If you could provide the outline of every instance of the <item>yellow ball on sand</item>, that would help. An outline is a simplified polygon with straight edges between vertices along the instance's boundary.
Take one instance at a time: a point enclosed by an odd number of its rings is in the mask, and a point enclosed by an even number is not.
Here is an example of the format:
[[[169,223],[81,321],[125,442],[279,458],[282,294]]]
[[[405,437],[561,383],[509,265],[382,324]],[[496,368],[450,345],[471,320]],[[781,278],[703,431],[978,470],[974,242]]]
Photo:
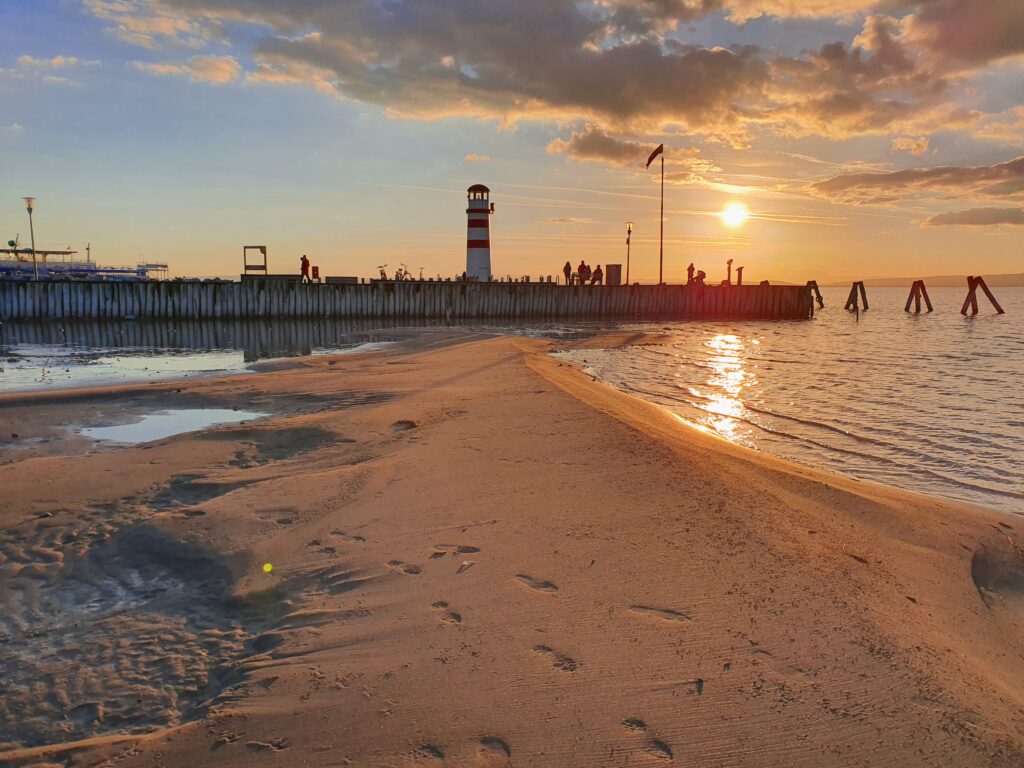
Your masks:
[[[272,564],[268,562],[263,564],[263,570],[264,572],[269,574],[272,570],[273,568]]]

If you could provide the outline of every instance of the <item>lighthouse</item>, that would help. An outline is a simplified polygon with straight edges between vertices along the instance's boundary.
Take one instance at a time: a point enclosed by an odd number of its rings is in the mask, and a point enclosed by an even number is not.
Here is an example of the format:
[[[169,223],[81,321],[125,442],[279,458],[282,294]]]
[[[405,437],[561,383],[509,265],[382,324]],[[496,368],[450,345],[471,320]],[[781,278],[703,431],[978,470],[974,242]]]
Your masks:
[[[489,225],[489,216],[494,213],[494,205],[489,202],[489,189],[481,184],[476,184],[468,188],[467,201],[467,260],[466,273],[469,278],[485,282],[490,280],[491,276]]]

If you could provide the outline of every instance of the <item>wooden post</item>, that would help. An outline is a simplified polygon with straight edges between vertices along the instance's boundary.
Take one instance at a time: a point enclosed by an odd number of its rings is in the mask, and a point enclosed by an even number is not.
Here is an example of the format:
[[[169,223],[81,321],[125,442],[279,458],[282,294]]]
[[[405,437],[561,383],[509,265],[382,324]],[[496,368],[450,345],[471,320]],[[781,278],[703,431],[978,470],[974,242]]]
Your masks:
[[[976,299],[976,289],[977,287],[974,276],[967,276],[968,288],[968,293],[962,306],[960,313],[966,316],[968,307],[972,308],[972,315],[976,315],[978,311]]]
[[[933,307],[929,297],[923,280],[916,280],[912,285],[905,307],[905,311],[909,312],[912,301],[915,306],[915,314],[920,314],[921,310],[921,303],[923,298],[929,312],[933,312]]]
[[[809,280],[806,285],[811,289],[819,308],[823,309],[825,306],[823,298],[816,280]]]
[[[929,313],[933,311],[933,306],[931,302],[925,285],[923,280],[919,281],[920,285],[920,293],[923,297]]]
[[[980,286],[985,294],[996,310],[998,314],[1003,314],[1005,313],[988,287],[983,277],[977,276],[975,279],[975,287]]]

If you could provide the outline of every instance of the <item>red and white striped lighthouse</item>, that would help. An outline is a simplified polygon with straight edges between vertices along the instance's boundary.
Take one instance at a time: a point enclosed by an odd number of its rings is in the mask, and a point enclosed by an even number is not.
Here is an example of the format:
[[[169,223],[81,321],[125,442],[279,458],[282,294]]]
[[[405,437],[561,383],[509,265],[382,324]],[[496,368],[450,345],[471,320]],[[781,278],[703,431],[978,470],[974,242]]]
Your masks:
[[[469,278],[488,282],[491,278],[489,218],[494,212],[494,205],[489,202],[489,189],[481,184],[475,184],[468,189],[468,203],[466,212],[468,217],[467,252],[467,262],[466,273]]]

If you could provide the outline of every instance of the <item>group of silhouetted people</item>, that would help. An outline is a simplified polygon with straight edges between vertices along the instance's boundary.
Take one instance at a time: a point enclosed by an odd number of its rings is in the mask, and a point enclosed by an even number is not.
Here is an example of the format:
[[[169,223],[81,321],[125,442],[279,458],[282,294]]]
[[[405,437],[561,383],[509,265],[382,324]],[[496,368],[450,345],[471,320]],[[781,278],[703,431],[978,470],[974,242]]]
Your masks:
[[[691,262],[687,269],[687,285],[698,285],[702,286],[705,285],[706,273],[702,270],[697,270],[695,276],[695,266]]]
[[[592,285],[603,285],[604,272],[599,264],[593,269],[582,260],[574,273],[571,263],[568,260],[563,267],[563,273],[565,277],[566,285],[584,285],[588,283]]]

